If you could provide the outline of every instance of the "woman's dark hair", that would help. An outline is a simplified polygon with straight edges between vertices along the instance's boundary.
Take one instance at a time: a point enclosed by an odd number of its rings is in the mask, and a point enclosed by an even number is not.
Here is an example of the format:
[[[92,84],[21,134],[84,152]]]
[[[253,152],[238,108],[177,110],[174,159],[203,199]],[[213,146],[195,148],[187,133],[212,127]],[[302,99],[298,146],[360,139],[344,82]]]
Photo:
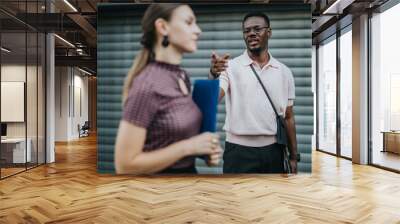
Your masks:
[[[154,47],[157,41],[157,36],[155,26],[155,21],[160,18],[169,21],[174,10],[183,4],[171,3],[165,3],[161,4],[160,3],[156,4],[151,4],[145,12],[141,22],[143,36],[142,34],[141,43],[143,47],[137,55],[134,60],[133,64],[128,73],[125,80],[123,91],[123,103],[125,103],[129,90],[135,77],[143,70],[150,60],[154,58]]]

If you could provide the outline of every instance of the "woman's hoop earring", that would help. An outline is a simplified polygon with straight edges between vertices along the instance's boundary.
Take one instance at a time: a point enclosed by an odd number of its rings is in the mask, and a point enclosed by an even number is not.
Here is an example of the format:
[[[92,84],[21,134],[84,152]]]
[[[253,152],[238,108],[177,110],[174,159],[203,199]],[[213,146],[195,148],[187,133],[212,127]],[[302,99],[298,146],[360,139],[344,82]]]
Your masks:
[[[168,37],[169,36],[165,35],[164,34],[162,42],[162,46],[166,48],[167,46],[168,48],[169,42]]]

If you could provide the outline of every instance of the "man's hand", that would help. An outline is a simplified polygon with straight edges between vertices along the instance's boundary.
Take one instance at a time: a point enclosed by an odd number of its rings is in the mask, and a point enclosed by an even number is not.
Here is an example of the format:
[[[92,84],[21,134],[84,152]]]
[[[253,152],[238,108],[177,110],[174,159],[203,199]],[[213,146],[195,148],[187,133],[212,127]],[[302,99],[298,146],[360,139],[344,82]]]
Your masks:
[[[215,78],[219,77],[220,73],[226,70],[228,64],[228,60],[230,56],[230,55],[226,53],[223,57],[221,56],[220,56],[214,52],[212,52],[211,59],[211,66],[210,71],[211,73],[214,77]]]
[[[289,160],[291,168],[291,173],[293,174],[297,174],[297,159],[291,159]]]
[[[287,127],[286,131],[288,138],[288,148],[290,152],[290,160],[291,170],[293,174],[297,174],[297,144],[296,133],[295,122],[294,117],[293,106],[288,106],[286,110],[285,122]]]

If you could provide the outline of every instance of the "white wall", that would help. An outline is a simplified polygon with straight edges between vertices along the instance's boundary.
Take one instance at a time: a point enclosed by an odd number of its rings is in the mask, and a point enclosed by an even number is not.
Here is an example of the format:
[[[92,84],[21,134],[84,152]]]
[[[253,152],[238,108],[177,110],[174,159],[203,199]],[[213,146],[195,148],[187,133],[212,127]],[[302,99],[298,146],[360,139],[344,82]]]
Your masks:
[[[26,82],[25,78],[26,70],[25,65],[11,64],[7,65],[2,65],[1,68],[1,81],[11,81]],[[11,123],[7,123],[7,136],[10,137],[25,137],[25,123],[23,122],[9,122]],[[28,66],[28,72],[33,68]],[[1,108],[1,110],[5,110],[8,108]]]
[[[36,80],[32,80],[32,77],[29,77],[34,73],[36,77],[36,66],[29,66],[25,67],[25,65],[11,64],[6,65],[2,65],[1,70],[1,81],[8,82],[26,82],[25,78],[27,70],[28,76],[28,82],[30,86],[35,86],[32,88],[27,88],[27,106],[30,107],[27,112],[28,128],[28,136],[34,132],[29,130],[35,130],[35,137],[36,135],[36,122],[37,118],[36,111],[37,102],[36,95]],[[26,122],[7,122],[7,137],[25,137],[25,130]],[[7,110],[7,108],[1,108],[1,110]]]
[[[56,132],[55,141],[68,141],[79,138],[78,124],[83,125],[88,119],[88,77],[86,76],[76,68],[68,67],[56,67],[56,87],[55,100]]]
[[[74,99],[74,102],[71,102],[71,107],[73,104],[73,108],[71,108],[72,113],[71,126],[72,128],[70,134],[73,138],[78,138],[78,123],[81,127],[85,121],[88,121],[88,76],[83,76],[84,74],[75,68],[73,72],[74,74],[74,80],[73,84],[74,90],[72,93],[71,99]]]
[[[25,63],[24,65],[20,65],[16,64],[12,65],[11,64],[9,65],[2,65],[1,70],[2,68],[1,75],[2,75],[1,80],[4,81],[20,81],[25,82]],[[32,67],[28,66],[28,70],[32,69]]]
[[[68,70],[70,70],[66,67],[56,67],[55,70],[55,141],[68,141],[68,119],[69,115],[68,110],[69,106],[68,101],[69,100],[68,93],[68,88],[70,81],[69,82]]]

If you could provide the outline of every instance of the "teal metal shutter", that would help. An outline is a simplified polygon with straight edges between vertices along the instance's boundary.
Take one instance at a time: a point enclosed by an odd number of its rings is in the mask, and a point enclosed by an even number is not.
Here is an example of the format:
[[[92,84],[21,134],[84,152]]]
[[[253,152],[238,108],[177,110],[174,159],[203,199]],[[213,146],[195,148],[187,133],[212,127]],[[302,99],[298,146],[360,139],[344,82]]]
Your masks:
[[[301,154],[301,160],[298,167],[300,172],[311,172],[311,136],[313,132],[313,96],[311,89],[311,16],[309,5],[282,5],[237,4],[233,5],[216,5],[212,7],[203,5],[196,5],[192,6],[197,18],[198,24],[202,30],[198,51],[193,54],[186,54],[181,65],[190,74],[192,83],[197,79],[206,79],[209,71],[211,51],[214,50],[221,54],[226,52],[230,53],[232,58],[238,56],[243,53],[245,46],[242,36],[241,23],[245,14],[252,11],[261,11],[267,14],[271,19],[272,37],[269,43],[269,48],[272,55],[291,69],[295,79],[296,91],[295,112],[298,146],[298,150]],[[141,33],[140,22],[145,6],[132,4],[100,4],[98,18],[98,140],[98,171],[102,173],[114,172],[113,160],[114,142],[121,114],[121,95],[124,78],[136,54],[141,47],[140,42]],[[219,106],[218,123],[218,129],[222,145],[224,144],[225,134],[222,130],[225,118],[225,106],[223,101]],[[207,167],[201,159],[196,162],[199,173],[222,173],[222,167]]]

